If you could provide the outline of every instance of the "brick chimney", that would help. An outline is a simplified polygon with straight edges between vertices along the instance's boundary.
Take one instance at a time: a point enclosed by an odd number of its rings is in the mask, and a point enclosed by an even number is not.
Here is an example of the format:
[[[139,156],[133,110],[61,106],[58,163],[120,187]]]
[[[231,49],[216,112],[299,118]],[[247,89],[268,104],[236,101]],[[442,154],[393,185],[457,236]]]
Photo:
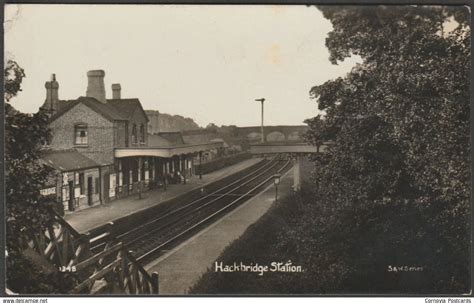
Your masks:
[[[121,85],[119,84],[112,84],[112,89],[113,99],[121,99]]]
[[[57,81],[56,82],[56,78],[55,74],[51,74],[51,79],[52,80],[45,82],[46,94],[46,99],[44,103],[43,108],[47,109],[48,110],[53,114],[58,111],[59,103],[58,93],[59,85]]]
[[[87,97],[91,97],[97,99],[99,102],[106,103],[106,96],[105,91],[104,80],[105,72],[102,70],[92,70],[87,72],[88,80],[88,85],[86,95]]]

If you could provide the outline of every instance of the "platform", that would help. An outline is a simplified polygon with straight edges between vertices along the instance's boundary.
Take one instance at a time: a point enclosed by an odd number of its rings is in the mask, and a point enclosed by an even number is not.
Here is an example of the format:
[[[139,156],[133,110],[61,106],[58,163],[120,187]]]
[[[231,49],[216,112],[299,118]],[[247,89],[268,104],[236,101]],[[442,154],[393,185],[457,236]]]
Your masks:
[[[274,185],[272,183],[262,192],[238,207],[225,216],[202,231],[145,267],[148,272],[157,272],[159,275],[159,293],[162,295],[177,295],[186,294],[188,291],[208,269],[212,267],[213,263],[227,246],[242,235],[249,226],[257,221],[270,208],[274,201],[275,195]],[[292,168],[282,178],[279,187],[279,197],[283,196],[287,193],[292,190]]]
[[[179,196],[185,193],[225,177],[242,170],[255,164],[261,160],[260,158],[252,158],[222,169],[203,175],[203,179],[199,179],[199,176],[194,176],[187,179],[185,184],[181,184],[169,185],[166,191],[159,189],[149,191],[142,194],[142,199],[139,199],[138,195],[131,196],[117,200],[109,202],[105,204],[71,213],[66,214],[64,218],[71,225],[79,232],[83,233],[100,226],[109,222],[159,204]]]

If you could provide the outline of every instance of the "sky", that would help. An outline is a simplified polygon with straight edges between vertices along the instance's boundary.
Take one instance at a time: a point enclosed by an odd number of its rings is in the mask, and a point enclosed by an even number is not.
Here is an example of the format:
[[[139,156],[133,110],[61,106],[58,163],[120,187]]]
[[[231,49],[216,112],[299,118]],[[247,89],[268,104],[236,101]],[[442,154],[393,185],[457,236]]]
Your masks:
[[[13,106],[22,112],[36,112],[44,102],[46,93],[44,86],[54,72],[59,83],[59,97],[63,100],[75,99],[86,94],[88,70],[101,69],[105,71],[106,98],[112,98],[111,83],[121,83],[123,98],[139,98],[144,108],[193,118],[201,127],[207,124],[249,126],[260,125],[260,103],[253,100],[265,97],[265,125],[301,125],[305,119],[318,115],[317,103],[308,96],[310,88],[346,74],[361,58],[350,58],[335,66],[329,62],[325,39],[332,27],[317,8],[304,6],[246,5],[237,6],[223,5],[96,5],[6,4],[5,9],[5,60],[13,59],[25,70],[26,76],[22,84],[22,92],[12,100]]]

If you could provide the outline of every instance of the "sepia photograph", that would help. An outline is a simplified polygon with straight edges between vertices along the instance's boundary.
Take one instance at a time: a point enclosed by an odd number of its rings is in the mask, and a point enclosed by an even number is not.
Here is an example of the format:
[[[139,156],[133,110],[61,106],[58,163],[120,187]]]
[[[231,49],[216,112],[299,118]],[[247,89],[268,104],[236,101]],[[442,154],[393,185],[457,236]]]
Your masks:
[[[281,5],[105,4],[30,4],[8,3],[4,5],[4,161],[3,166],[4,236],[3,296],[289,296],[471,296],[471,151],[470,146],[471,6],[460,4]]]

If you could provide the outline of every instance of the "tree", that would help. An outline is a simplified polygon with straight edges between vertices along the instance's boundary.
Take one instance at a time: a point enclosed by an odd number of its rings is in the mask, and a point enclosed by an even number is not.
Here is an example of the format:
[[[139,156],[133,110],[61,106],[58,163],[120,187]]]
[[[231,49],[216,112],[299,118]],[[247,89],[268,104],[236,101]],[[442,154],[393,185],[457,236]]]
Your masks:
[[[24,71],[16,62],[12,60],[8,60],[4,72],[4,77],[5,81],[4,85],[5,93],[5,98],[8,103],[12,97],[16,96],[19,91],[21,91],[21,84],[22,80],[25,75]]]
[[[218,129],[218,126],[217,125],[213,123],[209,123],[206,127],[206,129]]]
[[[316,145],[329,140],[333,142],[327,153],[316,157],[314,175],[320,212],[324,213],[324,220],[315,219],[314,225],[323,230],[324,236],[311,230],[301,231],[327,242],[328,248],[337,241],[337,248],[322,253],[314,260],[317,265],[324,258],[338,265],[331,271],[321,271],[321,278],[335,281],[347,291],[400,292],[463,292],[469,289],[469,114],[470,28],[468,23],[469,13],[466,7],[382,6],[320,6],[323,15],[333,23],[333,29],[326,40],[331,62],[335,64],[352,55],[358,55],[364,60],[347,75],[312,88],[310,92],[325,115],[307,120],[310,127],[308,140]],[[422,272],[390,272],[389,265],[423,268]]]
[[[11,99],[21,90],[21,83],[25,74],[22,68],[14,61],[8,61],[4,72],[5,78],[5,154],[6,248],[8,253],[7,262],[7,285],[11,290],[21,293],[53,293],[61,290],[59,285],[62,285],[61,276],[56,273],[44,273],[33,261],[26,257],[23,253],[27,246],[29,232],[39,233],[45,230],[47,226],[51,226],[53,217],[51,211],[51,207],[62,214],[63,209],[61,204],[53,199],[42,196],[39,191],[44,188],[45,182],[52,172],[50,168],[44,165],[39,161],[41,148],[50,140],[50,132],[48,128],[48,117],[45,111],[41,109],[36,114],[25,114],[18,111],[10,104]]]

